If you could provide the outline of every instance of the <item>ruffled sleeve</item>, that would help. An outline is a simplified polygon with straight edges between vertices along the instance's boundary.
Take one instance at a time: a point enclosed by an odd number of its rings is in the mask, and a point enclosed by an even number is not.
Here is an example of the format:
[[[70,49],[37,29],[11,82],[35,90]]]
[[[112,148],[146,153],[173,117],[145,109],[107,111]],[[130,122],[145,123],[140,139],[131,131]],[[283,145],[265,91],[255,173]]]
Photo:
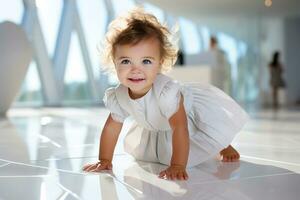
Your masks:
[[[117,99],[116,94],[116,88],[110,88],[108,89],[107,89],[104,96],[103,101],[107,109],[109,109],[111,113],[112,118],[116,121],[119,122],[123,123],[123,122],[129,115],[120,105]]]
[[[161,112],[162,115],[169,119],[172,115],[178,111],[179,107],[180,100],[181,96],[180,89],[180,84],[172,80],[171,80],[166,83],[165,84],[161,91],[160,95],[159,96],[159,104]]]

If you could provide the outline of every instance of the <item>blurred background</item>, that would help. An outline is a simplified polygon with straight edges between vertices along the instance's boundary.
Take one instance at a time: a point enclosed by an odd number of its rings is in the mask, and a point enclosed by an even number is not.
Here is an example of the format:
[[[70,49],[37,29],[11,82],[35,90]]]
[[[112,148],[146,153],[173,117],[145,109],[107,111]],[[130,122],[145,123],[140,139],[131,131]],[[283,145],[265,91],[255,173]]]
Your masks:
[[[213,83],[211,78],[206,79],[216,65],[226,65],[224,85],[224,90],[236,100],[247,108],[261,108],[272,106],[272,90],[270,82],[269,64],[275,51],[279,51],[283,70],[282,77],[285,82],[285,87],[280,87],[278,93],[278,101],[281,106],[290,107],[296,106],[300,98],[300,81],[298,77],[300,73],[299,61],[300,55],[300,0],[255,0],[251,1],[241,0],[206,1],[184,0],[171,1],[163,0],[43,0],[0,0],[0,24],[9,21],[15,23],[23,29],[29,41],[32,52],[32,58],[19,86],[10,105],[12,107],[74,106],[95,106],[102,105],[102,97],[105,89],[116,84],[116,79],[111,75],[106,74],[101,71],[97,46],[103,39],[109,23],[112,19],[137,5],[154,14],[162,23],[166,23],[170,28],[177,24],[179,25],[179,35],[180,59],[175,67],[188,68],[193,69],[190,73],[195,75],[199,67],[199,80],[206,80]],[[219,51],[222,52],[222,63],[216,58],[210,54],[212,37],[216,39]],[[0,67],[3,77],[7,67],[2,63]],[[0,87],[10,90],[10,84],[1,83]],[[203,69],[210,71],[201,73]],[[15,74],[20,73],[16,68]]]

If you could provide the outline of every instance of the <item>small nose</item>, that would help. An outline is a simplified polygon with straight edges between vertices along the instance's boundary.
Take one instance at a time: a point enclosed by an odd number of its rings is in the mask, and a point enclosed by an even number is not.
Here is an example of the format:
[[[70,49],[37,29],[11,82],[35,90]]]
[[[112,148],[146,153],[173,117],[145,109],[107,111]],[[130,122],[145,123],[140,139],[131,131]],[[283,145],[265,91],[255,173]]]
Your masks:
[[[131,71],[134,72],[140,72],[141,66],[137,65],[132,65]]]
[[[132,64],[132,67],[133,69],[140,68],[140,65],[138,64]]]

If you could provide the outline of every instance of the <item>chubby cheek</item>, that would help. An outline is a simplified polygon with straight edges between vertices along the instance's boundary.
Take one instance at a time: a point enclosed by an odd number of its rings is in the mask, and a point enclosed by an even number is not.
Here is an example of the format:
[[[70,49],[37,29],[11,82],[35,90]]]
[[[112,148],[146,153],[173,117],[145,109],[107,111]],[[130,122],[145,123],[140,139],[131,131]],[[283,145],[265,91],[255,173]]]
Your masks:
[[[146,72],[148,80],[149,79],[155,79],[156,77],[160,72],[161,71],[157,68],[153,69],[152,69],[147,72]]]
[[[127,74],[129,73],[128,70],[124,69],[121,69],[117,70],[117,76],[120,82],[123,83],[127,80]]]

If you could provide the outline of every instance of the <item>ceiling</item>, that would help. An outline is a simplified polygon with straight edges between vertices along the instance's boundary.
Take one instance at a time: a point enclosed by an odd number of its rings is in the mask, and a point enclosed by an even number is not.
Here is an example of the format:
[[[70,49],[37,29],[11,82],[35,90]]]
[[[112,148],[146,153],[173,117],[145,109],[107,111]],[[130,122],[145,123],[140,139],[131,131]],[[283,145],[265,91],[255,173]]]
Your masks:
[[[244,17],[242,16],[249,17],[255,16],[268,17],[280,17],[300,16],[300,0],[272,0],[272,6],[267,8],[264,4],[265,0],[148,0],[148,2],[152,3],[171,13],[175,15],[180,15],[192,19],[196,21],[201,17],[205,16],[208,17]]]

